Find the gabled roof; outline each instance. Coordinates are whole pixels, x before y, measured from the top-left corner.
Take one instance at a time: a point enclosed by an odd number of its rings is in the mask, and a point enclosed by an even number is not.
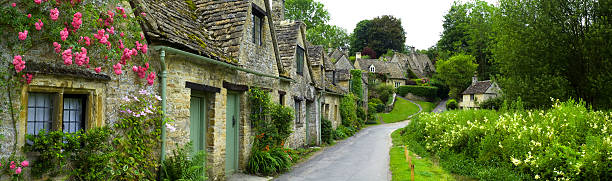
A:
[[[388,78],[397,79],[406,79],[404,75],[404,71],[402,69],[402,65],[397,62],[386,61],[382,61],[377,59],[357,59],[359,65],[360,66],[356,68],[360,68],[363,71],[370,72],[369,67],[373,65],[375,68],[375,72],[378,73],[388,74],[391,76]]]
[[[278,45],[279,52],[281,60],[282,65],[285,71],[290,72],[294,70],[293,64],[295,61],[296,49],[298,41],[300,30],[301,32],[301,26],[305,26],[305,24],[301,22],[297,21],[293,22],[283,21],[276,25],[276,30]]]
[[[336,61],[340,59],[342,56],[346,56],[342,51],[336,48],[337,49],[333,49],[335,50],[331,52],[327,52],[329,53],[328,55],[331,59],[335,59]]]
[[[466,95],[469,94],[484,94],[492,85],[493,84],[492,81],[488,80],[484,81],[477,81],[475,82],[466,89],[462,94]]]
[[[144,11],[147,15],[142,18],[141,26],[150,43],[165,44],[215,59],[231,63],[238,63],[237,58],[239,51],[239,47],[244,30],[246,19],[251,3],[247,0],[218,1],[212,0],[176,1],[153,0],[131,0],[132,5],[137,15]]]
[[[311,63],[312,66],[323,66],[322,64],[325,62],[321,61],[324,57],[323,46],[319,45],[308,45],[308,58]]]
[[[327,79],[329,78],[325,78],[326,80],[326,85],[325,90],[333,93],[342,94],[346,94],[347,92],[347,90],[344,90],[338,86],[334,85],[330,80]]]

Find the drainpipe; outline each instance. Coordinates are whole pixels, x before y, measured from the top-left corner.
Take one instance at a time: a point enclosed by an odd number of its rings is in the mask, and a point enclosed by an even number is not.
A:
[[[162,105],[161,104],[162,110],[162,120],[161,137],[162,141],[161,146],[161,161],[165,161],[166,147],[166,108],[167,102],[166,93],[167,81],[166,83],[167,73],[167,66],[165,62],[165,50],[161,48],[160,57],[162,70],[161,77],[161,95],[162,101],[161,99]]]

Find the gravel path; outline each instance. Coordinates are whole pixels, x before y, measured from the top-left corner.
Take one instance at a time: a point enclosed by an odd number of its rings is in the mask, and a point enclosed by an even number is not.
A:
[[[448,100],[448,98],[444,100],[439,103],[438,104],[436,107],[432,112],[437,113],[441,113],[447,110],[446,108],[446,104]]]

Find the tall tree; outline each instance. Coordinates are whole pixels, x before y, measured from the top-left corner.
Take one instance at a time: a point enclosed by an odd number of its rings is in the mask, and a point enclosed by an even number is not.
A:
[[[455,2],[449,11],[444,17],[443,32],[437,46],[439,58],[446,59],[453,55],[462,53],[469,54],[475,57],[478,64],[478,75],[480,79],[489,79],[491,75],[497,74],[497,69],[493,66],[492,59],[492,54],[490,48],[494,43],[493,39],[492,22],[493,16],[497,9],[496,7],[482,0],[473,0],[465,3],[458,1]]]
[[[596,108],[611,109],[612,103],[612,75],[609,71],[612,67],[612,22],[610,16],[612,9],[611,1],[585,0],[562,1],[532,0],[528,1],[500,0],[501,13],[495,17],[494,29],[497,34],[496,39],[497,43],[493,50],[495,60],[499,64],[502,77],[499,79],[507,96],[511,98],[521,97],[531,108],[550,104],[550,98],[566,99],[571,97],[583,99]]]
[[[461,92],[467,88],[468,88],[471,83],[471,78],[476,70],[478,65],[474,63],[475,59],[472,55],[459,54],[452,57],[448,60],[438,60],[436,64],[436,78],[444,82],[450,89],[449,96],[454,98],[458,98]]]
[[[322,3],[311,0],[285,0],[285,15],[287,19],[305,22],[307,27],[306,38],[312,43],[316,45],[322,45],[328,48],[335,48],[348,46],[349,42],[348,34],[346,30],[337,26],[327,24],[330,19],[329,12],[327,11]]]
[[[351,37],[351,53],[353,53],[361,50],[365,47],[370,47],[375,51],[377,55],[383,55],[389,50],[394,50],[400,52],[404,50],[405,39],[406,34],[399,19],[389,15],[386,15],[378,17],[371,20],[364,20],[358,23]],[[371,58],[377,58],[376,56]]]

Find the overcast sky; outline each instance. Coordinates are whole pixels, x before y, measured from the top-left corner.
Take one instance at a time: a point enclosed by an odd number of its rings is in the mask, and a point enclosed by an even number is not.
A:
[[[331,19],[330,24],[339,26],[346,29],[350,35],[358,22],[365,19],[371,19],[378,16],[385,15],[392,15],[397,18],[401,19],[403,27],[406,32],[406,44],[414,46],[418,49],[426,49],[436,44],[440,37],[442,30],[443,17],[448,11],[455,0],[314,0],[323,3],[330,14]],[[497,0],[484,0],[490,3],[497,3]]]

